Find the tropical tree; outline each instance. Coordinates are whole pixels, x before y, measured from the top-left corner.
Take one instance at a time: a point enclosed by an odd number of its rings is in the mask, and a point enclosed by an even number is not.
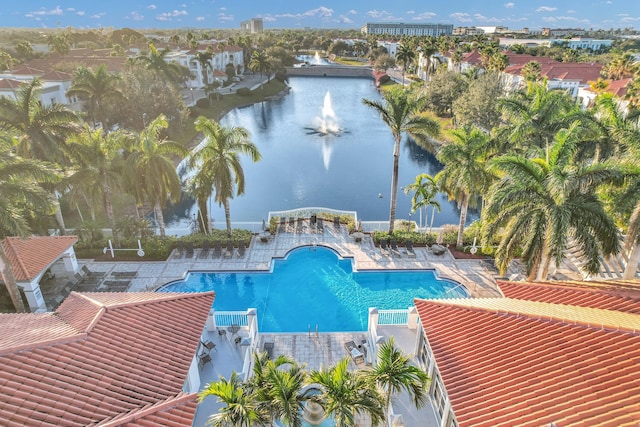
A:
[[[263,75],[263,73],[267,73],[269,82],[270,78],[270,74],[272,66],[264,50],[255,50],[251,56],[248,66],[249,69],[255,72],[260,72],[261,78]]]
[[[602,69],[602,73],[606,78],[616,80],[633,76],[637,73],[639,68],[635,58],[631,53],[620,53],[613,56],[610,62]]]
[[[451,131],[452,142],[442,147],[437,156],[438,160],[444,164],[444,168],[436,175],[435,179],[438,183],[447,193],[450,199],[455,199],[460,209],[460,218],[457,241],[457,247],[463,246],[464,229],[469,205],[473,207],[478,199],[488,188],[492,177],[485,169],[487,161],[491,152],[489,143],[490,139],[487,134],[477,128],[468,127]]]
[[[201,68],[201,72],[204,86],[207,86],[209,84],[208,77],[208,72],[207,70],[212,68],[211,60],[213,59],[214,53],[210,46],[203,52],[197,52],[195,57],[196,61],[200,64]]]
[[[250,427],[256,423],[263,425],[264,416],[258,408],[257,403],[248,389],[246,384],[242,382],[240,376],[234,371],[229,379],[222,377],[216,382],[209,383],[206,388],[199,392],[198,397],[199,404],[209,396],[213,396],[217,397],[217,401],[223,404],[219,412],[210,416],[209,423],[216,427],[227,427],[231,426],[246,427]]]
[[[408,68],[413,62],[415,60],[416,54],[415,50],[407,44],[401,44],[396,54],[396,61],[402,65],[402,84],[404,87],[404,77],[406,72]]]
[[[116,221],[113,209],[112,198],[114,191],[121,190],[122,158],[119,150],[123,145],[123,141],[127,136],[120,131],[104,134],[99,130],[93,130],[86,126],[83,131],[69,138],[67,142],[67,151],[72,163],[71,173],[66,180],[71,190],[70,195],[80,194],[88,196],[88,200],[101,200],[109,221],[109,225],[112,230],[116,228]]]
[[[120,78],[116,75],[108,72],[104,64],[98,67],[95,72],[84,66],[80,67],[77,71],[72,81],[72,85],[65,95],[69,97],[77,96],[80,100],[84,101],[84,106],[90,119],[94,126],[99,122],[105,132],[109,130],[104,102],[109,99],[116,102],[124,98],[124,96],[119,87]]]
[[[50,165],[34,160],[22,159],[13,152],[11,138],[4,134],[0,140],[0,195],[0,237],[11,236],[27,237],[31,232],[31,227],[28,220],[29,213],[42,214],[48,214],[53,205],[50,194],[43,190],[40,184],[44,182],[51,183],[58,182],[60,177]],[[0,274],[7,289],[13,304],[17,312],[24,312],[25,308],[9,261],[4,251],[4,246],[0,243]]]
[[[152,121],[141,133],[135,144],[130,148],[131,152],[126,160],[124,177],[135,198],[139,202],[146,200],[153,206],[155,216],[160,232],[161,237],[165,238],[165,226],[162,208],[168,200],[179,201],[181,193],[181,185],[172,156],[185,157],[189,152],[179,144],[162,138],[161,132],[169,126],[164,115],[160,115]]]
[[[441,207],[440,203],[435,199],[438,192],[438,187],[437,183],[433,177],[425,173],[416,176],[415,181],[405,187],[405,194],[413,193],[411,200],[412,207],[411,212],[413,213],[417,210],[424,207],[425,215],[425,225],[428,219],[428,207],[432,206],[432,213],[429,231],[431,230],[435,214],[436,208],[440,213]]]
[[[351,427],[356,425],[356,414],[368,414],[372,425],[377,425],[383,422],[385,414],[382,407],[384,399],[362,371],[351,372],[348,368],[350,359],[344,358],[335,365],[327,369],[313,370],[309,376],[309,381],[320,386],[321,390],[318,400],[327,415],[332,417],[337,427]]]
[[[427,374],[417,366],[411,364],[411,356],[404,353],[395,345],[395,341],[393,337],[389,337],[386,341],[381,344],[378,350],[377,361],[372,370],[367,372],[368,377],[383,390],[385,402],[384,410],[386,419],[388,420],[392,396],[403,391],[407,392],[416,408],[421,408],[428,402],[428,383],[430,379]]]
[[[524,78],[526,82],[534,82],[539,80],[541,76],[541,66],[539,62],[535,61],[531,61],[523,66],[521,73],[522,77]]]
[[[206,142],[192,153],[190,160],[190,168],[197,168],[196,176],[202,174],[210,174],[210,177],[195,178],[204,184],[212,181],[215,192],[215,200],[219,205],[224,206],[227,232],[231,236],[231,221],[229,199],[244,194],[245,188],[245,181],[244,172],[240,160],[240,154],[248,155],[252,161],[256,162],[262,159],[257,147],[251,142],[248,131],[241,127],[224,127],[215,121],[202,116],[196,119],[195,126],[196,130],[203,133]]]
[[[430,118],[419,114],[420,109],[424,102],[424,97],[420,94],[415,94],[400,87],[393,87],[383,93],[383,101],[363,99],[363,104],[371,108],[378,113],[383,121],[390,129],[394,140],[392,177],[391,182],[391,194],[389,222],[389,234],[392,235],[394,228],[396,209],[400,147],[403,133],[407,133],[418,140],[426,141],[429,136],[435,136],[439,134],[439,124]]]
[[[578,143],[578,124],[574,123],[569,128],[558,131],[547,153],[546,158],[529,158],[516,154],[509,154],[490,161],[490,168],[500,176],[500,180],[491,187],[483,213],[485,227],[483,231],[483,245],[495,236],[500,236],[500,242],[496,251],[496,265],[503,274],[514,256],[520,256],[524,262],[529,280],[546,280],[551,262],[559,266],[572,239],[586,261],[585,270],[589,273],[599,272],[600,258],[619,253],[620,246],[618,230],[614,222],[606,212],[596,192],[601,184],[621,184],[624,178],[624,170],[605,163],[591,163],[579,164],[574,161]]]
[[[175,84],[179,83],[182,79],[184,75],[183,67],[177,63],[166,60],[166,56],[170,52],[168,49],[158,50],[153,43],[149,43],[149,54],[136,57],[136,61],[141,64],[146,68],[154,71],[157,77],[163,78]]]

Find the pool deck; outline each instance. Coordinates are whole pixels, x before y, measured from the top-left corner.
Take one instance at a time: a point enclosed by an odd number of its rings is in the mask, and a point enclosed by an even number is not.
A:
[[[223,270],[270,270],[272,258],[280,258],[296,247],[307,245],[320,245],[332,248],[344,258],[353,257],[355,270],[412,269],[434,269],[439,277],[456,280],[466,287],[474,297],[486,297],[499,296],[495,281],[497,271],[483,260],[456,260],[448,251],[443,255],[435,255],[423,247],[415,247],[415,257],[409,257],[402,247],[399,254],[384,253],[374,245],[371,236],[365,235],[361,242],[356,242],[343,225],[337,229],[331,224],[326,224],[322,233],[309,226],[307,221],[301,229],[279,232],[265,241],[257,237],[253,238],[243,257],[238,257],[237,250],[229,257],[212,258],[212,249],[205,258],[197,249],[191,258],[174,251],[166,261],[154,262],[113,262],[79,261],[82,265],[103,278],[96,281],[93,290],[113,290],[105,283],[124,282],[121,289],[129,292],[150,291],[171,281],[183,279],[190,271]],[[313,332],[299,334],[260,334],[255,348],[261,349],[265,341],[274,342],[274,354],[287,354],[310,369],[316,369],[334,364],[343,357],[348,357],[343,344],[351,340],[361,344],[366,332],[317,333]],[[216,331],[205,330],[202,337],[217,343],[216,349],[210,351],[213,362],[201,368],[201,388],[223,376],[228,378],[234,370],[241,373],[246,352],[251,350],[238,345],[228,337],[219,336]],[[435,413],[430,404],[418,412],[410,405],[408,396],[402,395],[393,404],[394,410],[404,416],[404,426],[437,426]],[[416,333],[405,326],[380,326],[377,333],[387,336],[395,336],[396,344],[406,353],[415,354]],[[219,405],[213,397],[208,397],[198,408],[193,426],[204,426],[210,414],[217,412]],[[365,343],[371,352],[375,351],[375,343]],[[241,330],[238,335],[247,336],[247,330]],[[368,424],[366,419],[357,424],[364,426]],[[368,363],[356,367],[368,369]],[[367,361],[372,361],[370,353]]]

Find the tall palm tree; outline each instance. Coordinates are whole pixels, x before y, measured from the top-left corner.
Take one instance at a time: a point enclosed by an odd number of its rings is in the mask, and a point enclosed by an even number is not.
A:
[[[602,72],[605,77],[616,80],[634,76],[638,71],[640,67],[638,65],[634,56],[630,53],[618,53],[612,57],[611,61],[603,68]]]
[[[12,137],[18,141],[17,152],[21,157],[59,163],[64,162],[64,141],[66,137],[76,132],[79,128],[77,115],[66,107],[55,103],[46,107],[40,101],[41,80],[35,79],[19,88],[15,100],[5,97],[0,97],[0,126],[7,130]],[[57,198],[53,199],[56,209],[56,219],[63,234],[65,230],[64,222]],[[48,191],[54,192],[53,187],[48,187]]]
[[[89,200],[100,199],[106,212],[110,228],[115,230],[116,222],[113,210],[112,198],[114,191],[122,189],[122,157],[119,150],[123,145],[123,139],[127,136],[119,131],[104,134],[99,130],[91,130],[87,125],[82,132],[69,138],[67,142],[67,151],[73,165],[71,174],[66,180],[72,189],[72,193],[77,190],[89,196]]]
[[[489,136],[478,128],[469,127],[461,129],[457,129],[451,132],[452,142],[443,146],[437,156],[438,160],[444,164],[444,168],[436,175],[435,179],[442,188],[446,191],[450,199],[455,199],[460,209],[460,217],[457,241],[457,247],[463,246],[464,229],[469,205],[474,207],[478,196],[484,193],[491,181],[491,176],[485,169],[488,158],[490,154]]]
[[[578,164],[574,161],[578,143],[578,124],[574,123],[567,129],[558,131],[546,158],[529,158],[516,154],[507,155],[491,160],[490,167],[502,177],[489,191],[483,215],[484,219],[483,244],[488,243],[490,238],[501,235],[500,242],[496,251],[496,265],[503,273],[513,258],[518,255],[524,260],[529,280],[546,280],[551,260],[559,267],[572,237],[586,262],[585,270],[590,273],[599,272],[601,256],[607,257],[616,253],[620,250],[619,234],[615,223],[605,211],[601,200],[595,192],[600,185],[609,183],[618,185],[622,183],[625,175],[622,169],[604,163]]]
[[[213,59],[214,53],[210,45],[205,51],[201,52],[197,52],[195,57],[196,61],[200,64],[201,68],[201,72],[204,86],[207,86],[209,84],[208,77],[208,69],[212,68],[211,60]]]
[[[424,206],[425,214],[425,225],[428,219],[428,206],[432,207],[431,223],[430,230],[432,225],[436,208],[440,213],[441,205],[435,198],[438,192],[438,185],[435,179],[431,176],[427,174],[420,174],[416,176],[414,183],[405,186],[405,194],[413,193],[411,201],[412,205],[411,212],[413,213]]]
[[[203,133],[206,143],[192,153],[190,160],[190,166],[198,170],[197,174],[211,174],[215,191],[215,201],[224,207],[227,232],[231,236],[231,221],[229,199],[244,194],[245,186],[244,172],[240,160],[240,154],[248,155],[252,161],[256,162],[262,159],[257,147],[251,142],[248,131],[241,127],[224,127],[215,121],[202,116],[196,119],[195,126],[196,130]],[[208,181],[203,178],[203,183]]]
[[[158,77],[164,78],[168,81],[176,84],[180,82],[184,74],[183,67],[177,63],[166,60],[166,56],[170,52],[168,49],[158,50],[153,43],[149,43],[149,54],[136,57],[136,61],[141,64],[146,68],[154,71]]]
[[[389,223],[389,235],[393,234],[396,210],[400,145],[403,133],[407,133],[420,140],[425,141],[430,136],[435,136],[439,134],[439,123],[419,113],[425,101],[424,95],[420,94],[416,95],[400,87],[393,87],[383,93],[383,101],[363,99],[362,103],[379,113],[384,123],[390,128],[394,140],[393,161]]]
[[[5,133],[0,140],[0,195],[0,237],[9,236],[19,236],[26,237],[32,232],[27,216],[28,212],[48,214],[53,205],[50,194],[41,188],[40,184],[44,182],[53,184],[59,181],[60,177],[51,166],[36,160],[22,159],[13,153],[11,140]],[[17,312],[24,312],[25,308],[9,263],[2,245],[0,243],[0,273]]]
[[[246,427],[250,427],[257,423],[263,426],[265,418],[259,409],[253,395],[249,392],[246,386],[236,372],[232,372],[230,379],[222,377],[216,382],[209,383],[198,395],[198,402],[200,403],[209,396],[215,396],[219,402],[223,404],[219,412],[210,416],[209,424],[218,427],[227,427],[231,426]]]
[[[368,414],[371,419],[372,425],[377,425],[383,422],[385,413],[382,407],[384,400],[374,385],[362,371],[349,372],[349,359],[343,358],[336,365],[326,369],[314,370],[310,373],[309,381],[320,386],[321,390],[318,400],[327,415],[333,417],[336,427],[351,427],[356,425],[356,415],[361,414]]]
[[[384,391],[385,407],[384,406],[385,417],[388,421],[392,396],[403,391],[407,392],[416,408],[421,408],[427,403],[428,397],[428,384],[430,379],[427,374],[418,367],[411,364],[411,356],[403,353],[400,349],[396,347],[394,338],[391,337],[379,346],[377,357],[377,362],[371,371],[368,372],[368,377]]]
[[[408,68],[413,62],[415,60],[416,54],[415,50],[407,44],[401,44],[396,54],[396,59],[402,66],[402,84],[404,87],[404,77],[406,72]]]
[[[181,193],[181,185],[172,156],[185,157],[189,152],[179,144],[162,138],[161,132],[168,127],[168,123],[164,115],[160,115],[152,121],[141,133],[129,156],[126,161],[125,170],[125,177],[137,201],[148,200],[153,207],[160,232],[161,237],[165,238],[165,226],[162,208],[168,200],[179,201]]]
[[[261,50],[257,50],[252,53],[248,66],[249,69],[255,72],[260,72],[262,78],[263,73],[267,73],[269,82],[270,78],[270,73],[273,67],[267,56],[265,51]]]
[[[72,85],[65,95],[68,97],[76,96],[85,103],[84,106],[90,119],[95,127],[97,123],[100,123],[105,133],[108,129],[107,117],[104,103],[108,100],[118,101],[124,98],[124,94],[120,91],[119,86],[120,77],[107,71],[106,67],[103,63],[94,71],[84,66],[80,67],[77,71],[72,81]]]
[[[275,368],[271,364],[268,373],[268,379],[270,386],[267,393],[269,399],[265,403],[271,408],[271,412],[274,419],[287,426],[298,427],[302,427],[302,414],[306,397],[302,392],[306,382],[306,372],[303,365],[299,365],[295,362],[288,364],[285,368],[281,366],[280,369]]]

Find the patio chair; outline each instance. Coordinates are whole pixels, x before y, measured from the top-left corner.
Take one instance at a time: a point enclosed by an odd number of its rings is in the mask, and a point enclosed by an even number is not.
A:
[[[232,240],[228,240],[227,243],[225,253],[225,257],[231,258],[232,256],[233,258],[234,250],[234,245]]]
[[[244,240],[240,240],[238,243],[238,253],[237,251],[238,258],[243,258],[245,254],[245,249],[246,249]]]
[[[317,218],[317,228],[319,233],[324,233],[324,222],[323,218]]]
[[[389,255],[387,244],[387,240],[385,239],[381,239],[380,242],[380,251],[382,255]]]
[[[198,364],[200,369],[201,369],[208,363],[212,365],[213,366],[212,360],[210,355],[205,353],[203,353],[198,356]]]
[[[301,233],[303,230],[303,223],[304,219],[302,217],[298,217],[296,221],[296,231],[297,233]]]
[[[289,217],[288,220],[288,224],[291,231],[292,232],[294,231],[295,223],[295,218],[293,217]]]
[[[414,250],[413,245],[411,240],[406,240],[405,243],[405,245],[407,256],[411,257],[415,257],[416,255]]]
[[[357,347],[357,346],[353,340],[347,341],[344,345],[347,352],[356,365],[365,363],[365,359],[364,354]]]
[[[222,329],[218,328],[218,334],[220,339],[222,339],[224,336],[226,339],[227,331],[224,329]]]
[[[336,216],[333,219],[334,226],[336,229],[340,229],[340,217]]]
[[[263,344],[263,348],[266,352],[269,359],[273,359],[274,343],[272,342],[266,342]]]
[[[221,243],[218,239],[214,241],[213,258],[220,258],[222,255],[222,248]]]
[[[192,242],[187,242],[186,245],[185,254],[185,258],[192,258],[194,254],[194,246]]]
[[[212,349],[217,351],[216,346],[216,344],[209,340],[205,341],[202,341],[201,339],[200,343],[204,349],[206,349],[209,354]]]
[[[203,243],[202,248],[199,254],[199,258],[202,259],[206,259],[208,256],[210,248],[210,242],[207,240],[206,239]]]
[[[184,250],[184,243],[182,240],[178,240],[176,246],[176,252],[174,256],[174,258],[176,258],[177,259],[182,257]]]
[[[283,215],[279,220],[279,231],[282,232],[286,231],[286,219]]]
[[[394,255],[400,257],[401,257],[401,254],[397,246],[397,243],[395,239],[391,239],[390,242],[390,247],[392,255]]]

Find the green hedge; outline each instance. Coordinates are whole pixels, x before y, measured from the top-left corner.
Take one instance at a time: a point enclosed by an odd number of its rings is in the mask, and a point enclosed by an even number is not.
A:
[[[238,96],[242,96],[246,97],[251,95],[251,91],[250,89],[245,87],[242,87],[237,89],[236,93]]]

